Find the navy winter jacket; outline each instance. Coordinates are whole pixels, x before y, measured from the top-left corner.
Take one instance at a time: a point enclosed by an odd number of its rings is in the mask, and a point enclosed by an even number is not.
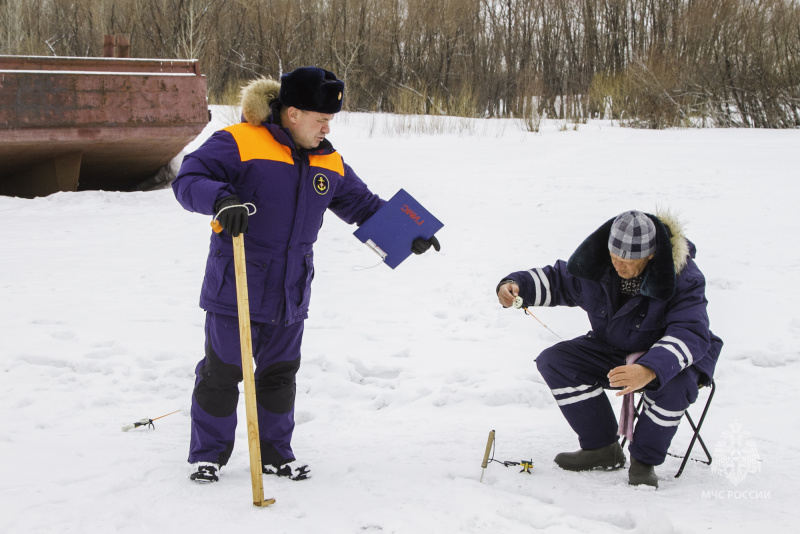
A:
[[[314,151],[298,150],[287,130],[270,122],[256,125],[245,122],[217,131],[198,149],[185,157],[179,173],[172,185],[176,197],[183,207],[191,211],[213,216],[215,203],[221,199],[234,194],[244,203],[253,203],[258,211],[249,220],[248,232],[244,235],[251,320],[259,322],[292,324],[308,317],[311,282],[314,276],[313,247],[322,224],[325,211],[329,209],[347,223],[361,224],[386,203],[369,189],[326,140]],[[232,240],[226,232],[212,235],[200,300],[201,307],[212,312],[237,316]]]
[[[649,214],[657,229],[657,248],[654,258],[648,263],[640,293],[617,309],[619,279],[611,263],[607,245],[612,218],[585,240],[567,262],[560,260],[551,266],[512,273],[506,279],[517,283],[526,306],[579,306],[587,312],[592,329],[588,335],[599,339],[616,349],[627,353],[647,351],[637,362],[652,369],[656,374],[658,387],[662,386],[687,367],[692,366],[700,372],[700,383],[709,385],[723,342],[710,331],[704,277],[694,261],[695,247],[684,237],[679,223],[665,214],[661,219]]]

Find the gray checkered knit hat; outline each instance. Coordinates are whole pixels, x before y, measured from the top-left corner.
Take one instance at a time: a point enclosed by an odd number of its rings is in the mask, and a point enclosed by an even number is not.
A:
[[[608,246],[610,252],[624,259],[638,259],[645,258],[656,251],[656,229],[652,220],[642,212],[631,210],[623,213],[616,217],[610,231]]]

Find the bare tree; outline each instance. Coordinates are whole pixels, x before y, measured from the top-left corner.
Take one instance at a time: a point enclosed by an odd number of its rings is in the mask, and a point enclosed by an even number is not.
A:
[[[335,72],[347,82],[346,109],[474,116],[556,117],[579,119],[606,115],[631,125],[653,127],[704,125],[783,128],[800,126],[800,6],[796,0],[441,0],[433,3],[428,0],[0,0],[0,53],[100,56],[103,34],[130,34],[133,57],[198,58],[207,77],[211,101],[232,102],[242,84],[257,76],[277,76],[299,66],[318,65]]]

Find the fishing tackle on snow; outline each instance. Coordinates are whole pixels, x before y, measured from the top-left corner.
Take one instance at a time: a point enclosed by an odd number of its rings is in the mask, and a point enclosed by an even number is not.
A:
[[[153,421],[181,411],[180,409],[175,411],[155,418],[144,418],[131,424],[124,425],[122,428],[123,432],[142,426],[147,426],[150,428],[155,429]]]
[[[532,459],[527,461],[523,460],[519,462],[509,461],[503,461],[494,459],[494,450],[496,445],[495,436],[495,430],[491,430],[488,437],[486,448],[482,464],[481,465],[482,469],[480,481],[482,481],[485,470],[489,463],[494,462],[502,464],[506,467],[515,466],[522,466],[520,473],[525,473],[532,474],[533,463]],[[491,453],[491,459],[489,456]]]

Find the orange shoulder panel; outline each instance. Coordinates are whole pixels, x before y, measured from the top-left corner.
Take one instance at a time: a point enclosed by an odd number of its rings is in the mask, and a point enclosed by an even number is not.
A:
[[[335,152],[327,155],[311,155],[309,158],[309,162],[311,166],[320,167],[335,172],[344,177],[344,166],[342,158],[338,153]]]
[[[274,139],[267,129],[261,126],[255,126],[248,123],[241,123],[234,125],[222,129],[232,134],[239,148],[241,161],[247,161],[257,159],[279,161],[292,165],[294,164],[290,148],[280,143]]]

